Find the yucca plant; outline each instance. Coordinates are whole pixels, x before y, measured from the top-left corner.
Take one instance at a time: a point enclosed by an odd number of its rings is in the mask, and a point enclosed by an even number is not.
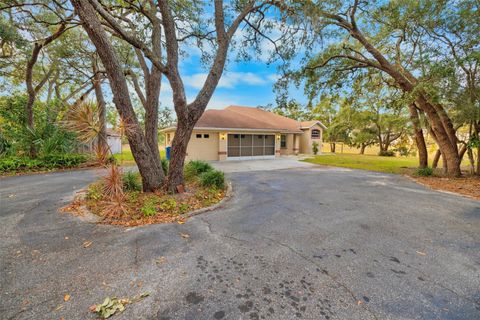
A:
[[[104,178],[103,191],[105,198],[112,200],[123,200],[124,196],[123,189],[122,173],[122,169],[115,164],[113,162],[108,168],[107,174]]]
[[[62,122],[64,127],[68,130],[76,133],[79,140],[85,143],[89,143],[93,141],[100,133],[101,124],[99,120],[98,111],[98,107],[96,103],[92,101],[85,101],[72,105],[66,114]]]

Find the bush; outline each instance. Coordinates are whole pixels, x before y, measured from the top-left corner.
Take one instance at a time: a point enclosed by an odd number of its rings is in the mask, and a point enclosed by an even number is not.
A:
[[[127,172],[123,174],[122,178],[124,191],[140,191],[142,190],[142,186],[139,174],[134,172],[128,171]]]
[[[163,211],[172,211],[176,208],[177,204],[176,200],[172,198],[167,198],[163,200],[160,205],[160,209]]]
[[[190,161],[185,165],[184,170],[184,175],[187,180],[189,180],[199,176],[204,173],[214,170],[212,166],[208,163],[204,161],[196,160],[192,160],[194,161]]]
[[[87,191],[86,198],[90,200],[94,200],[96,201],[101,199],[102,197],[102,187],[101,183],[94,183],[89,186]]]
[[[164,172],[165,175],[168,175],[169,161],[167,159],[163,158],[162,157],[161,162],[162,168]]]
[[[319,150],[319,146],[318,142],[315,142],[315,140],[312,144],[312,153],[313,151],[314,155],[317,155]]]
[[[45,170],[57,168],[68,168],[75,167],[86,161],[89,158],[85,155],[81,154],[53,154],[51,155],[47,155],[43,157],[35,159],[32,159],[24,157],[16,157],[0,158],[0,172],[28,171],[39,170]]]
[[[85,155],[81,154],[50,154],[40,158],[43,162],[43,166],[46,168],[68,168],[77,166],[86,161],[89,158]]]
[[[432,176],[434,170],[432,168],[428,167],[424,168],[419,168],[415,171],[415,175],[427,177],[428,176]]]
[[[218,189],[223,189],[225,186],[225,182],[224,173],[220,171],[216,170],[212,170],[205,172],[200,175],[200,181],[202,186],[207,187],[214,187]]]
[[[395,152],[392,150],[387,150],[385,151],[380,151],[378,155],[380,156],[389,157],[393,157],[395,156]]]
[[[147,202],[146,200],[140,210],[145,217],[148,217],[156,215],[157,211],[156,207],[156,203],[155,199],[148,199]]]

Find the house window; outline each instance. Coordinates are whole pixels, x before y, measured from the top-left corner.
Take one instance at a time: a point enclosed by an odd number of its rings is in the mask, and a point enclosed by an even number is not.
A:
[[[202,138],[202,135],[200,134],[196,134],[196,138]]]
[[[281,148],[286,148],[286,135],[281,135]]]
[[[311,130],[311,138],[314,139],[319,139],[320,137],[320,130],[316,129],[312,129],[314,130]]]
[[[204,133],[203,138],[208,139],[209,138],[209,134],[205,134]]]

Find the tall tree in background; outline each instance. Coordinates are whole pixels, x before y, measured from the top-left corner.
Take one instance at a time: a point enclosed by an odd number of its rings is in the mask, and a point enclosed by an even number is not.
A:
[[[372,69],[387,76],[399,88],[411,96],[417,107],[425,113],[447,164],[447,173],[452,176],[457,176],[461,175],[456,132],[451,119],[447,112],[446,108],[435,96],[435,87],[427,87],[426,83],[417,78],[412,71],[416,69],[411,64],[416,51],[416,43],[408,42],[408,35],[414,25],[418,24],[419,14],[429,14],[423,9],[424,2],[408,1],[401,3],[370,4],[356,0],[346,3],[342,1],[314,1],[300,2],[297,9],[303,11],[305,15],[311,22],[314,29],[318,34],[322,32],[341,40],[330,45],[317,56],[309,62],[305,70],[312,77],[316,77],[317,70],[327,67],[340,72],[354,72],[368,69]],[[426,5],[434,5],[429,1]]]

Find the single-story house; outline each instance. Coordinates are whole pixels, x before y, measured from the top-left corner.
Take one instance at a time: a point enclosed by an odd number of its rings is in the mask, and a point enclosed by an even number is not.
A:
[[[222,160],[271,159],[284,155],[312,154],[312,143],[317,142],[321,151],[323,132],[326,128],[321,122],[316,120],[303,122],[297,121],[259,108],[236,106],[229,106],[220,110],[212,109],[206,110],[196,124],[187,148],[187,160]],[[165,135],[165,147],[170,147],[177,127],[173,126],[161,130]]]

